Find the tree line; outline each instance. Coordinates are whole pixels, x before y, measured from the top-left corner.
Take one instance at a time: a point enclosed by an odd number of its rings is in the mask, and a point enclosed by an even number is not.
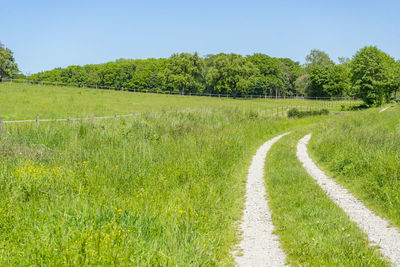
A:
[[[306,63],[303,65],[288,58],[277,58],[259,53],[247,56],[223,53],[201,57],[196,53],[184,53],[174,54],[168,58],[133,59],[119,59],[115,61],[102,64],[92,64],[81,66],[72,66],[41,72],[31,75],[25,78],[34,81],[45,81],[116,88],[121,90],[130,89],[192,93],[228,94],[233,96],[252,95],[285,96],[328,97],[357,97],[363,99],[368,106],[380,105],[391,100],[396,94],[400,87],[400,62],[373,46],[368,46],[359,50],[352,58],[339,58],[337,65],[325,52],[314,49],[306,57]],[[0,45],[0,77],[12,77],[21,76],[13,59],[12,51]],[[3,59],[4,50],[8,56],[9,65],[3,63],[8,59]]]

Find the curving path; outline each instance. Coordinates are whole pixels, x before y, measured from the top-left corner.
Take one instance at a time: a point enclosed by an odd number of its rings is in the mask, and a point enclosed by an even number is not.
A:
[[[325,175],[314,163],[307,153],[307,145],[311,137],[310,133],[300,140],[297,146],[297,156],[302,163],[307,172],[312,176],[331,199],[347,213],[352,221],[356,222],[360,229],[368,235],[368,239],[374,244],[378,245],[382,254],[396,266],[400,266],[400,233],[394,228],[389,226],[388,222],[375,214],[364,205],[361,201],[357,199],[344,188]]]
[[[253,157],[248,173],[246,189],[246,203],[241,225],[241,230],[243,231],[242,240],[239,246],[239,251],[235,251],[243,254],[240,256],[234,256],[238,266],[252,266],[256,267],[269,266],[285,266],[285,260],[286,256],[280,246],[277,236],[273,234],[274,228],[271,218],[271,211],[269,210],[264,181],[264,164],[267,153],[273,144],[281,138],[290,133],[285,133],[268,141],[261,146]]]

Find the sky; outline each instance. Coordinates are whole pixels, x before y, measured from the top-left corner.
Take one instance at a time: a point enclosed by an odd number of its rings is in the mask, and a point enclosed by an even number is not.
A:
[[[105,0],[0,0],[0,42],[12,50],[22,73],[31,74],[41,71],[73,65],[98,64],[122,58],[138,59],[168,57],[173,53],[184,52],[197,52],[201,55],[221,53],[235,53],[245,55],[256,53],[263,53],[275,57],[287,57],[304,64],[306,55],[313,49],[324,50],[335,61],[340,57],[351,57],[361,48],[367,45],[374,45],[399,60],[400,56],[400,1],[340,0],[285,0],[265,1],[249,0],[243,1],[229,0],[176,1],[146,0],[139,1]]]

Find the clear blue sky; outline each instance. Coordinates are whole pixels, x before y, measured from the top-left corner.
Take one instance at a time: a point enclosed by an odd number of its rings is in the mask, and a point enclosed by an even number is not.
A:
[[[377,0],[322,0],[240,1],[212,0],[192,1],[145,0],[139,1],[105,0],[2,0],[0,6],[0,41],[13,51],[22,73],[33,73],[44,70],[71,65],[80,65],[112,61],[118,58],[130,58],[167,57],[176,52],[198,52],[202,55],[224,52],[232,52],[244,55],[260,52],[277,57],[287,57],[303,63],[306,55],[311,49],[316,48],[325,51],[335,60],[341,56],[351,57],[360,48],[366,45],[375,45],[397,59],[400,59],[400,1]]]

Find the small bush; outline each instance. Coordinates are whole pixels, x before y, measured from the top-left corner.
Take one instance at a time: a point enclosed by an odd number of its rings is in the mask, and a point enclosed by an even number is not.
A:
[[[368,108],[368,106],[364,104],[359,104],[361,105],[351,105],[346,107],[345,105],[341,105],[341,111],[356,111],[366,109]]]
[[[303,118],[301,117],[312,116],[321,115],[325,115],[329,114],[329,111],[327,109],[323,109],[314,111],[300,111],[296,108],[293,108],[289,110],[287,114],[289,116],[287,117]]]

